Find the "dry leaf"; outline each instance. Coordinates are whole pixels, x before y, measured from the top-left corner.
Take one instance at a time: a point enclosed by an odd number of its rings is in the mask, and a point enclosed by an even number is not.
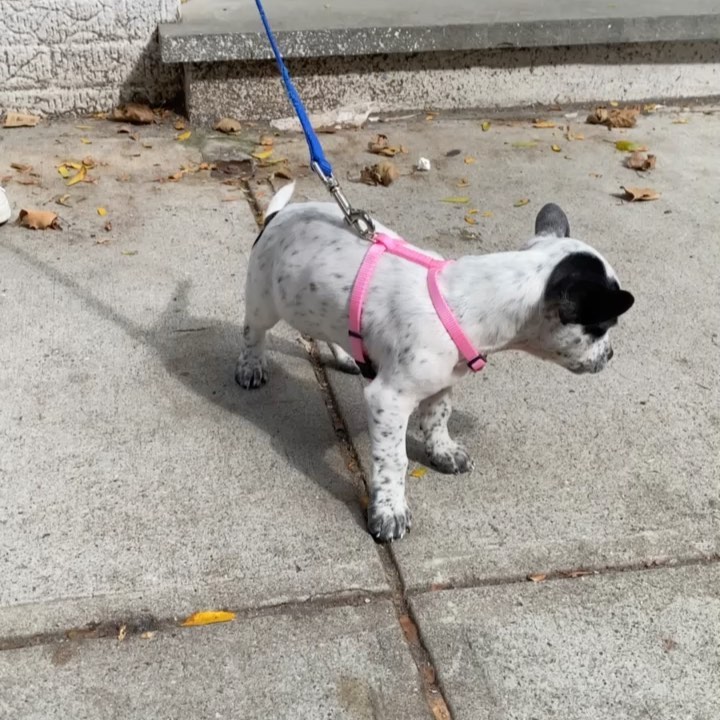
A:
[[[32,229],[59,229],[59,225],[58,216],[54,213],[50,211],[32,210],[21,209],[19,215],[20,224],[25,227]]]
[[[561,147],[558,145],[554,144],[552,145],[551,146],[551,150],[554,152],[561,152]]]
[[[428,113],[425,118],[426,121],[430,121],[434,120],[437,114],[438,113]]]
[[[82,165],[87,169],[91,169],[96,166],[96,163],[92,156],[87,156],[82,159]],[[73,164],[72,167],[77,167],[77,164]]]
[[[672,124],[686,124],[690,121],[689,120],[688,118],[677,118],[672,121]]]
[[[107,221],[103,226],[105,231],[110,232],[112,229],[112,225],[111,221]]]
[[[150,107],[146,105],[135,103],[129,103],[125,105],[114,109],[109,117],[110,120],[124,122],[129,122],[133,124],[152,124],[155,120],[155,115]]]
[[[630,128],[635,126],[640,111],[639,107],[628,107],[620,109],[615,108],[610,110],[599,105],[587,118],[587,123],[592,124],[601,124],[611,128]]]
[[[14,180],[19,184],[27,186],[34,185],[40,185],[40,180],[36,177],[21,176],[19,177],[15,177]]]
[[[579,141],[586,139],[582,133],[574,133],[572,130],[570,125],[568,125],[565,133],[565,137],[568,141],[572,141],[576,140]]]
[[[19,163],[11,163],[10,167],[16,170],[21,173],[28,173],[32,170],[32,166],[30,165]]]
[[[427,697],[434,720],[451,720],[451,716],[448,708],[443,698],[437,695]]]
[[[410,475],[415,478],[421,478],[425,476],[427,472],[427,469],[423,467],[419,467],[411,471]]]
[[[650,104],[645,104],[642,109],[644,113],[648,113],[648,114],[652,113],[656,110],[657,106],[657,104],[653,103],[648,103]]]
[[[649,201],[658,199],[662,196],[658,192],[650,188],[641,188],[620,186],[621,188],[626,194],[625,199],[632,201]]]
[[[641,171],[647,171],[655,168],[656,162],[656,156],[652,154],[644,155],[640,152],[634,152],[626,159],[626,164],[628,168]]]
[[[242,128],[241,123],[233,118],[225,117],[218,121],[214,127],[214,129],[227,134],[240,132]]]
[[[464,158],[464,163],[467,164],[473,164],[476,162],[476,158],[472,156],[468,156]]]
[[[617,101],[610,101],[609,105],[610,104],[613,107],[617,107],[619,106],[619,102]]]
[[[127,632],[127,625],[123,624],[119,629],[117,637],[117,641],[122,642],[126,638]]]
[[[87,169],[85,165],[83,164],[72,178],[70,178],[66,184],[68,186],[72,186],[86,179]]]
[[[175,139],[178,141],[182,142],[188,140],[191,136],[192,132],[188,130],[177,135]]]
[[[666,638],[662,641],[664,652],[670,652],[674,650],[678,647],[678,642],[671,638]]]
[[[174,124],[174,126],[175,130],[180,131],[184,130],[186,126],[184,120],[180,119],[178,119]]]
[[[364,167],[361,172],[360,177],[361,182],[371,185],[379,185],[388,186],[399,177],[399,173],[392,163],[385,161],[375,165]]]
[[[132,134],[132,130],[130,127],[126,126],[122,126],[118,128],[117,133],[118,134],[124,134],[122,133],[128,134]]]
[[[556,128],[556,123],[546,120],[535,119],[532,124],[533,128],[547,129]]]
[[[5,117],[3,127],[7,128],[24,127],[35,127],[39,122],[41,117],[28,114],[13,112],[8,112]]]
[[[527,198],[516,200],[513,204],[514,207],[521,207],[527,205],[531,201]]]
[[[280,167],[274,171],[274,176],[277,177],[289,180],[294,179],[288,167]]]
[[[442,202],[454,204],[465,204],[469,203],[469,197],[465,196],[451,196],[442,199]]]
[[[615,143],[615,147],[618,151],[627,152],[644,152],[648,150],[647,146],[641,144],[626,140],[620,140]]]
[[[97,214],[102,217],[107,215],[107,211],[106,209],[102,207],[98,207],[97,210]]]
[[[89,138],[83,137],[80,138],[81,143],[86,144],[92,144],[92,142]]]
[[[512,148],[522,149],[526,149],[536,147],[539,142],[532,140],[528,141],[519,141],[512,143]]]
[[[476,225],[478,222],[477,218],[472,215],[469,214],[464,217],[464,221],[468,224],[472,225]]]
[[[231,621],[236,617],[236,613],[225,611],[201,611],[193,614],[188,617],[179,624],[184,627],[201,626],[211,624]]]
[[[527,576],[527,579],[535,583],[539,583],[544,581],[548,578],[546,574],[539,573],[537,574],[531,574]]]
[[[70,176],[70,172],[67,165],[66,164],[62,164],[57,168],[59,173],[62,177],[66,179]]]
[[[152,639],[156,635],[156,631],[147,631],[145,632],[144,632],[140,635],[141,639],[146,639],[144,640]]]
[[[68,201],[70,197],[70,195],[66,194],[64,195],[58,196],[55,200],[56,203],[64,206],[71,207],[72,205]]]
[[[269,147],[274,145],[274,140],[273,136],[269,135],[264,135],[260,137],[259,144],[263,146]]]
[[[122,251],[121,254],[125,256],[134,256],[138,254],[138,251],[136,250],[133,250],[129,251]]]
[[[468,180],[464,178],[462,178],[456,183],[456,187],[460,188],[464,188],[469,186],[470,184]]]
[[[408,642],[414,645],[419,642],[418,632],[417,627],[411,618],[406,614],[402,614],[397,618]]]
[[[75,128],[78,129],[85,131],[93,129],[92,126],[86,125],[76,125]]]
[[[273,148],[260,148],[251,154],[253,157],[259,160],[267,160],[271,156],[273,152]]]
[[[493,212],[491,211],[485,211],[482,213],[482,217],[488,218],[493,216]]]
[[[485,121],[481,123],[481,130],[484,132],[488,132],[491,127],[491,122],[489,121]]]
[[[369,152],[389,157],[392,157],[402,152],[406,152],[405,148],[401,146],[395,147],[390,146],[387,136],[383,134],[378,134],[373,140],[369,141],[368,146]]]

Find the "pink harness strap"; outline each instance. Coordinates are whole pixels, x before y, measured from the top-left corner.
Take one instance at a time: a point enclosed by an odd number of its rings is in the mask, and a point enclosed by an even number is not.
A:
[[[477,351],[463,331],[455,316],[440,291],[437,278],[440,271],[452,262],[448,260],[437,260],[411,247],[405,241],[377,233],[357,273],[350,300],[349,315],[349,332],[352,355],[359,365],[366,366],[369,362],[362,339],[361,330],[362,311],[370,283],[380,258],[386,251],[422,266],[428,269],[427,284],[430,296],[437,314],[448,333],[471,370],[475,372],[482,370],[486,364],[486,357]]]

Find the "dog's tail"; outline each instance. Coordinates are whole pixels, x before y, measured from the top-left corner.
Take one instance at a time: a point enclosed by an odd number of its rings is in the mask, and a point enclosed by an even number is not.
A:
[[[284,186],[272,197],[265,214],[264,221],[264,225],[267,225],[270,219],[286,206],[289,202],[294,192],[295,186],[295,182],[294,181]]]

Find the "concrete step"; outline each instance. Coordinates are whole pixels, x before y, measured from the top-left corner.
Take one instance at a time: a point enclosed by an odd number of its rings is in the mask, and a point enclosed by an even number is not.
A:
[[[692,0],[680,6],[673,0],[639,0],[633,3],[610,3],[593,0],[557,0],[552,3],[531,3],[526,0],[446,0],[440,7],[435,0],[362,0],[266,0],[266,10],[300,90],[312,111],[320,112],[351,104],[368,103],[383,111],[423,107],[454,108],[523,106],[534,103],[581,102],[612,96],[616,99],[703,97],[717,95],[720,39],[720,7],[716,0]],[[252,120],[290,114],[254,3],[228,0],[189,0],[183,7],[182,22],[159,27],[163,61],[184,64],[190,115],[197,121],[209,121],[225,113]],[[635,66],[636,72],[620,71],[617,66]]]

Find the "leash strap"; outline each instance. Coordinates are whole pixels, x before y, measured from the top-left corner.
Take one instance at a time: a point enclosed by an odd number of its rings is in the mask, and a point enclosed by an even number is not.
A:
[[[309,150],[312,168],[322,181],[340,207],[348,223],[352,225],[360,235],[369,240],[375,233],[374,223],[367,213],[352,207],[340,189],[338,182],[334,178],[331,165],[326,158],[318,138],[311,124],[305,108],[291,79],[262,4],[261,0],[256,0],[256,5],[269,42],[273,51],[288,97],[296,113],[304,133]]]

